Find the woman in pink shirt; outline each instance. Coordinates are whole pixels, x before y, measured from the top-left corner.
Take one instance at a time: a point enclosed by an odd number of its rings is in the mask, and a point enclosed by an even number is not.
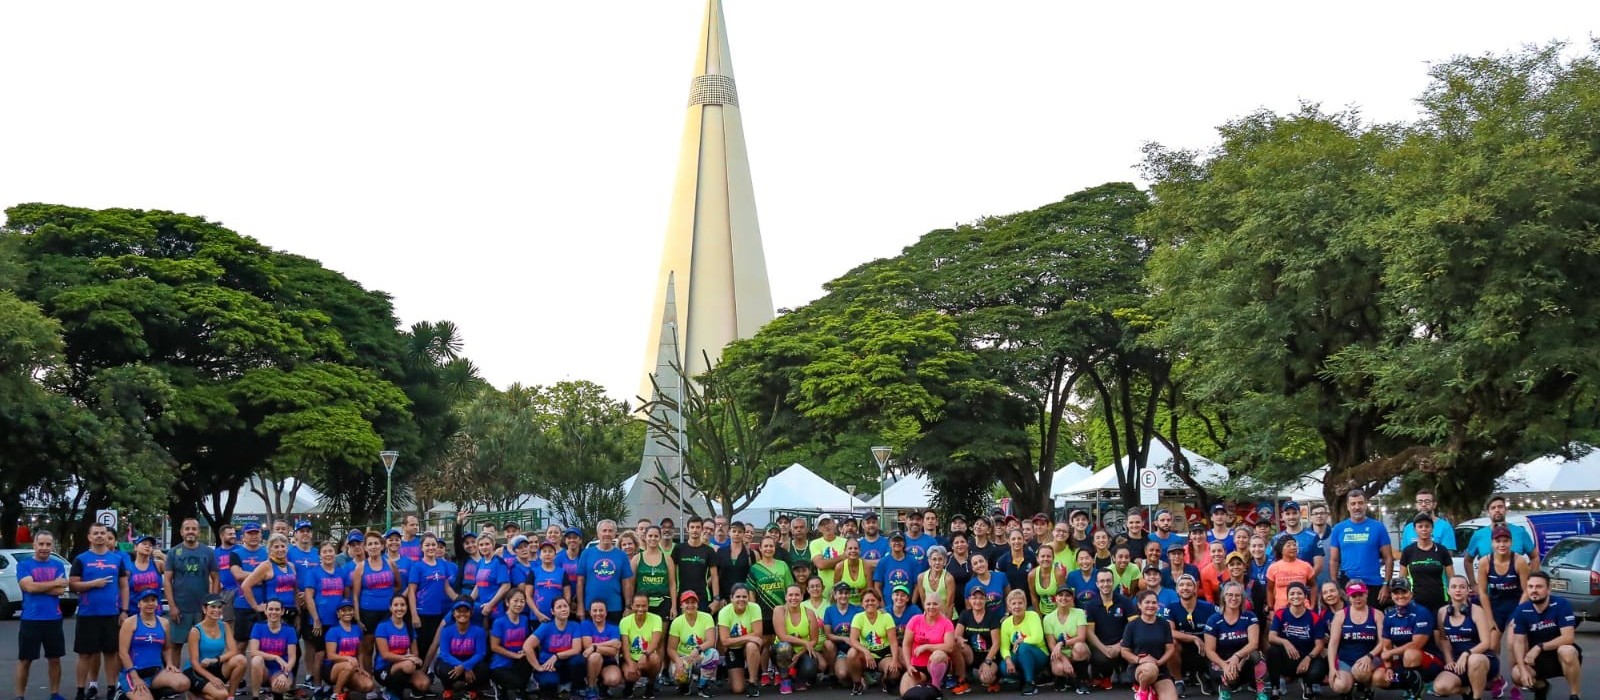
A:
[[[1269,608],[1273,611],[1282,609],[1288,605],[1287,594],[1288,587],[1295,583],[1301,583],[1309,588],[1315,582],[1315,573],[1312,566],[1303,560],[1298,559],[1298,541],[1292,537],[1283,537],[1278,544],[1277,560],[1268,567],[1267,574],[1268,586],[1267,591]]]
[[[937,688],[941,686],[950,662],[950,654],[956,650],[955,624],[943,613],[943,602],[937,595],[927,600],[923,614],[914,617],[906,624],[906,638],[904,642],[904,657],[909,660],[910,665],[931,679],[932,686]],[[901,694],[905,693],[917,684],[915,676],[920,674],[907,673],[901,679]]]

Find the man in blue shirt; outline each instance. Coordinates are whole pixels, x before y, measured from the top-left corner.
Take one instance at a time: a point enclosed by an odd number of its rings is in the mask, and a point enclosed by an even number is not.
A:
[[[1212,506],[1211,513],[1212,528],[1205,532],[1207,543],[1218,542],[1223,543],[1227,554],[1235,551],[1236,546],[1231,525],[1232,517],[1226,505],[1222,503],[1217,503]]]
[[[1318,545],[1319,535],[1301,520],[1301,506],[1296,501],[1288,501],[1282,505],[1283,530],[1273,537],[1269,547],[1269,552],[1276,552],[1278,542],[1286,538],[1294,538],[1299,546],[1298,558],[1311,564],[1314,571],[1322,570],[1324,554]]]
[[[1545,700],[1549,691],[1548,679],[1560,676],[1566,680],[1571,698],[1579,698],[1582,654],[1575,641],[1577,620],[1572,607],[1567,601],[1550,595],[1548,574],[1536,571],[1530,574],[1526,583],[1527,600],[1519,605],[1512,615],[1511,623],[1513,667],[1513,679],[1517,686],[1534,689],[1536,700]]]
[[[862,558],[870,562],[876,562],[888,554],[889,550],[889,541],[881,535],[879,527],[879,515],[874,512],[866,515],[863,519],[863,535],[859,540]]]
[[[889,537],[890,546],[889,555],[879,559],[873,571],[874,586],[881,592],[892,591],[895,586],[904,585],[909,588],[913,586],[925,566],[922,562],[908,555],[905,535],[897,532]]]
[[[404,515],[399,552],[400,556],[414,562],[420,560],[423,556],[423,544],[419,536],[420,524],[417,516],[413,514]]]
[[[75,672],[79,700],[94,700],[98,694],[98,683],[91,680],[103,666],[109,695],[116,688],[120,667],[119,650],[121,613],[128,608],[120,579],[127,575],[126,560],[122,553],[112,548],[115,534],[97,522],[89,527],[90,548],[73,559],[69,582],[70,588],[79,594],[74,649],[78,656]]]
[[[1186,544],[1187,540],[1183,535],[1172,530],[1173,522],[1173,517],[1170,511],[1163,509],[1156,512],[1153,520],[1155,529],[1147,536],[1152,541],[1159,542],[1162,546],[1164,551],[1170,550],[1175,546]]]
[[[1485,509],[1491,522],[1488,527],[1481,528],[1474,532],[1462,555],[1465,572],[1470,581],[1474,582],[1475,558],[1491,556],[1492,552],[1492,531],[1498,527],[1506,527],[1512,535],[1512,553],[1528,557],[1531,569],[1538,570],[1540,561],[1540,554],[1526,528],[1519,526],[1511,526],[1506,521],[1508,509],[1506,499],[1497,495],[1490,498]]]
[[[580,556],[577,568],[577,596],[582,602],[582,607],[576,612],[580,618],[594,601],[599,600],[606,604],[608,621],[617,625],[625,614],[623,600],[633,600],[634,574],[629,557],[615,544],[617,529],[615,522],[609,519],[600,521],[597,528],[599,542],[596,546],[585,549]]]
[[[41,529],[33,537],[33,557],[19,560],[15,572],[22,595],[21,620],[18,633],[18,660],[15,682],[16,697],[25,697],[31,664],[42,652],[47,661],[52,700],[63,700],[59,693],[61,680],[61,658],[65,653],[63,618],[59,602],[60,596],[66,592],[69,581],[66,566],[50,556],[53,550],[53,534]]]
[[[230,567],[236,583],[242,583],[263,562],[267,560],[268,550],[262,543],[262,528],[258,522],[248,522],[243,525],[242,541],[231,550]],[[242,645],[248,643],[251,631],[256,622],[262,621],[259,614],[252,608],[246,596],[235,591],[234,603],[234,617],[233,634],[235,641]],[[265,584],[252,591],[258,600],[264,600]]]
[[[1174,654],[1167,665],[1168,673],[1176,680],[1176,685],[1180,692],[1184,690],[1184,678],[1194,675],[1201,679],[1201,694],[1208,694],[1206,686],[1209,679],[1208,664],[1203,651],[1204,645],[1203,636],[1205,626],[1217,610],[1213,604],[1198,597],[1198,578],[1192,574],[1180,573],[1175,583],[1180,602],[1166,606],[1164,617],[1173,627],[1174,641],[1178,648],[1178,653]]]
[[[1436,498],[1431,490],[1424,488],[1418,490],[1414,498],[1414,504],[1418,514],[1426,513],[1433,519],[1434,529],[1432,541],[1453,553],[1458,551],[1453,525],[1436,513]],[[1413,521],[1406,524],[1402,531],[1398,549],[1402,550],[1417,539]]]
[[[1394,555],[1387,529],[1381,522],[1368,517],[1366,495],[1361,489],[1352,489],[1346,496],[1350,517],[1334,526],[1329,543],[1328,557],[1330,569],[1338,574],[1341,587],[1354,579],[1367,585],[1369,604],[1376,608],[1389,598],[1388,575],[1392,570]]]
[[[1409,583],[1403,577],[1395,579],[1389,586],[1395,604],[1384,613],[1382,634],[1391,644],[1380,652],[1380,660],[1404,671],[1398,679],[1400,687],[1406,688],[1407,697],[1420,698],[1424,683],[1431,682],[1444,667],[1436,647],[1433,634],[1436,623],[1435,615],[1413,601]],[[1374,682],[1377,687],[1391,687],[1393,679],[1385,674],[1375,674]]]
[[[925,560],[926,551],[930,548],[939,544],[935,537],[924,532],[924,518],[913,516],[907,520],[905,540],[907,552],[911,558],[921,562]]]

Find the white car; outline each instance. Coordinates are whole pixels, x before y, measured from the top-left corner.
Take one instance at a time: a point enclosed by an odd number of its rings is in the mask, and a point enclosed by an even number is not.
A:
[[[21,610],[22,594],[17,576],[17,566],[20,561],[34,556],[33,549],[0,549],[0,620],[10,620]],[[69,591],[62,595],[61,609],[65,617],[71,617],[75,612],[77,604],[77,594]],[[52,554],[52,558],[59,562],[70,571],[70,562],[58,555]]]

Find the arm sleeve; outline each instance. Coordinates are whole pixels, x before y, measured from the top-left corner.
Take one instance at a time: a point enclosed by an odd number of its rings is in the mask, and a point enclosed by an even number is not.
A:
[[[69,576],[82,578],[84,571],[84,566],[82,560],[79,558],[74,558],[72,561]]]

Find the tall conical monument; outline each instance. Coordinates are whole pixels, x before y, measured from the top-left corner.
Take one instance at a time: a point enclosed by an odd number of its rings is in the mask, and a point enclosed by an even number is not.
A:
[[[653,309],[662,311],[660,325],[650,324],[640,396],[655,398],[656,388],[673,400],[682,380],[671,368],[675,365],[691,378],[706,369],[705,356],[715,362],[728,342],[752,336],[774,316],[721,0],[708,0],[694,68],[674,190]],[[680,465],[676,453],[661,446],[653,433],[647,440],[639,474],[627,497],[632,518],[658,518],[678,514],[647,481],[658,476],[658,463],[670,479],[676,477]],[[664,420],[682,428],[680,416],[667,415]]]

